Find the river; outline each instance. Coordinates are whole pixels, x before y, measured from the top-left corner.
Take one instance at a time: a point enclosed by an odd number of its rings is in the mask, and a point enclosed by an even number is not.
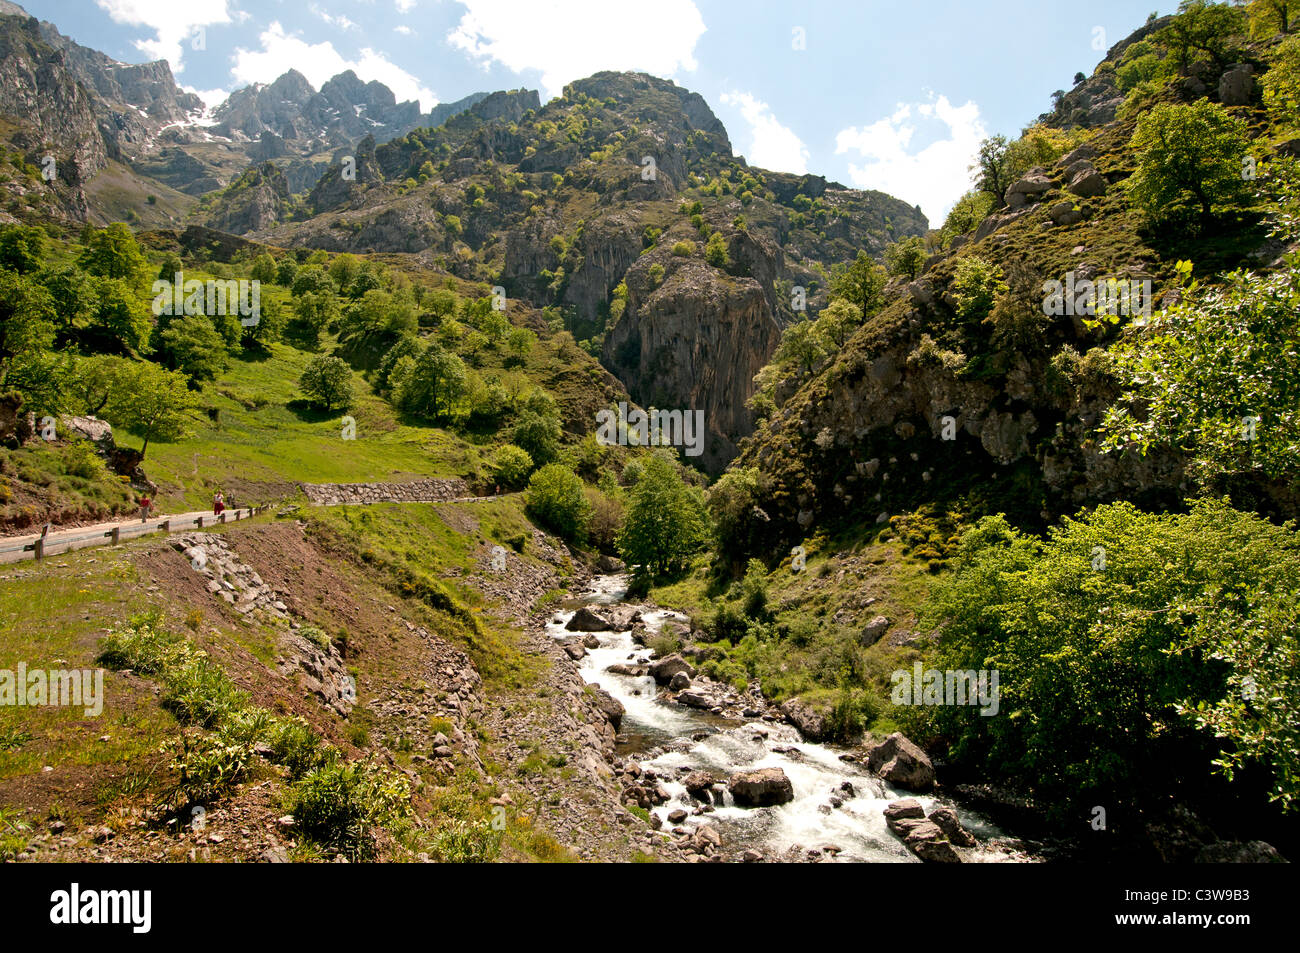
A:
[[[914,796],[928,812],[939,803],[953,806],[964,826],[983,842],[1004,835],[984,818],[952,801],[897,790],[868,775],[860,765],[840,758],[849,749],[805,741],[793,726],[761,720],[730,719],[660,698],[654,679],[606,672],[609,665],[645,663],[653,657],[651,651],[633,640],[631,630],[593,633],[599,641],[578,663],[584,681],[597,684],[626,708],[617,738],[619,755],[655,772],[672,798],[652,810],[662,818],[679,809],[688,815],[677,825],[686,828],[706,823],[716,826],[730,852],[754,849],[769,859],[831,859],[862,862],[920,862],[887,828],[882,811],[891,801]],[[776,807],[737,808],[728,792],[721,803],[704,812],[680,781],[691,770],[710,770],[722,781],[737,771],[779,766],[793,784],[794,800]],[[578,599],[570,602],[546,624],[547,633],[560,640],[576,635],[564,627],[580,605],[619,606],[627,592],[627,578],[621,575],[594,576]],[[643,610],[641,621],[653,632],[670,620],[686,622],[686,617],[667,609]],[[1010,860],[1006,851],[972,850],[970,861]]]

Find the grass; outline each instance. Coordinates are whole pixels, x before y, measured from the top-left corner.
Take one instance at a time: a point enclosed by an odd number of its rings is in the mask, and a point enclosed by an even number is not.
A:
[[[342,412],[329,415],[302,407],[296,380],[315,355],[277,343],[263,359],[235,359],[226,373],[203,392],[203,403],[219,413],[216,421],[198,414],[190,438],[174,443],[152,443],[143,466],[160,488],[160,503],[186,509],[206,507],[215,489],[263,483],[271,486],[260,495],[270,499],[291,491],[293,482],[398,482],[422,477],[453,476],[475,477],[484,467],[477,447],[444,430],[401,424],[388,403],[375,395],[360,374],[354,374],[355,405],[348,413],[356,419],[356,441],[343,441]],[[259,500],[259,491],[252,487],[249,503]],[[140,441],[130,436],[122,442],[137,447]]]

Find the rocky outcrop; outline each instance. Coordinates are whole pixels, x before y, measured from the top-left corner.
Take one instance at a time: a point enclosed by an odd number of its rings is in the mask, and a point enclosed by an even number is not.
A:
[[[737,805],[745,807],[764,807],[782,804],[794,800],[793,784],[780,767],[771,767],[754,770],[739,772],[733,775],[728,782],[728,789]]]
[[[273,163],[267,162],[260,167],[248,170],[216,199],[206,221],[211,227],[235,234],[244,234],[263,229],[283,220],[289,203],[290,192],[283,173]]]
[[[689,677],[694,677],[695,669],[684,659],[679,654],[675,653],[650,663],[649,673],[658,684],[668,684],[674,676],[680,673],[684,673]]]
[[[884,815],[890,830],[903,841],[904,845],[923,861],[937,863],[961,863],[963,858],[936,819],[935,815],[943,816],[945,824],[955,820],[955,813],[950,821],[942,808],[927,818],[920,803],[914,799],[909,798],[893,802],[885,808]],[[957,829],[969,836],[958,824]]]
[[[589,632],[608,631],[614,628],[613,624],[590,606],[583,606],[577,610],[564,627],[571,631]]]
[[[826,713],[797,698],[789,698],[781,705],[780,711],[792,725],[798,729],[805,739],[815,742],[825,740],[828,729]]]
[[[890,784],[917,792],[927,791],[934,785],[935,775],[933,765],[925,752],[900,733],[895,732],[867,752],[865,763],[868,771]]]

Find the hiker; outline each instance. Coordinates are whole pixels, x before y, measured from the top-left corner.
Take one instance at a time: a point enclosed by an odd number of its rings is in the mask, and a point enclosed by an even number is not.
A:
[[[141,516],[141,523],[146,522],[149,517],[152,506],[152,501],[148,495],[144,493],[139,500],[139,504]]]
[[[232,494],[226,498],[225,503],[225,507],[234,510],[239,509]]]
[[[214,497],[214,516],[219,516],[224,509],[224,501],[222,491],[217,491]]]

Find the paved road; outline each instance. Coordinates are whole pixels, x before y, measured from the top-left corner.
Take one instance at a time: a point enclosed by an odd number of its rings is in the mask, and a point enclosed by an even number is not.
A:
[[[202,518],[204,528],[251,517],[255,513],[251,507],[225,511],[220,517],[215,517],[210,510],[173,514],[152,515],[146,523],[136,518],[50,531],[44,538],[44,553],[46,557],[79,549],[111,544],[113,530],[118,530],[118,540],[121,541],[163,530],[165,523],[169,532],[183,532],[197,529]],[[43,537],[39,532],[20,536],[0,537],[0,564],[34,558],[33,545]]]

